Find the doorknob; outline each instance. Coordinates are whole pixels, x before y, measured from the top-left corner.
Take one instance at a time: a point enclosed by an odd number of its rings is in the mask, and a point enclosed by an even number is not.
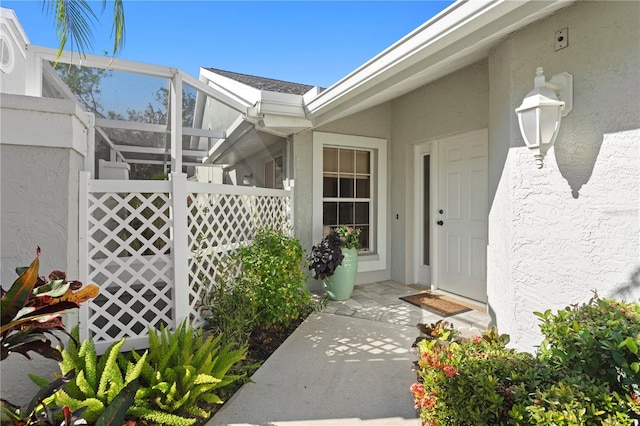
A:
[[[443,225],[443,221],[442,220],[438,220],[440,221],[437,221],[437,225],[442,226]]]

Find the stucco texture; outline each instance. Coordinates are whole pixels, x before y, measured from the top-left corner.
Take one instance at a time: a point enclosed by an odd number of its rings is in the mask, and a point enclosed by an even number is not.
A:
[[[69,278],[78,279],[78,176],[84,165],[84,156],[72,147],[88,144],[86,132],[74,115],[37,111],[38,105],[48,105],[48,100],[24,97],[24,103],[30,107],[20,120],[16,109],[9,110],[3,105],[1,112],[2,128],[0,134],[0,179],[2,183],[0,192],[1,258],[1,277],[4,288],[8,288],[16,279],[15,267],[28,265],[35,257],[37,247],[41,247],[40,266],[40,275],[46,276],[55,269],[66,271]],[[27,373],[33,373],[48,377],[57,368],[54,363],[36,355],[31,362],[18,355],[14,354],[2,361],[0,378],[2,397],[14,403],[26,404],[39,388],[27,378]],[[29,131],[20,131],[28,126]]]
[[[500,331],[511,335],[513,345],[521,349],[534,350],[541,338],[533,311],[556,310],[568,305],[587,301],[595,290],[601,296],[637,300],[640,294],[640,103],[640,2],[581,2],[512,35],[492,51],[489,59],[491,96],[490,143],[490,201],[488,267],[489,306]],[[574,76],[574,110],[564,118],[555,146],[546,156],[543,169],[536,169],[533,154],[524,146],[514,111],[532,86],[537,66],[544,66],[546,78],[566,70]],[[565,27],[569,29],[569,47],[554,51],[554,32]]]
[[[397,99],[392,102],[391,115],[392,119],[390,151],[391,171],[390,180],[391,234],[396,237],[391,239],[391,278],[399,282],[411,283],[414,279],[413,273],[414,255],[413,224],[414,189],[413,148],[416,143],[436,140],[442,137],[488,127],[489,117],[487,105],[489,95],[487,61],[482,61],[460,70]]]
[[[318,191],[322,192],[322,188],[313,188],[313,173],[314,167],[322,167],[322,163],[317,163],[313,158],[313,131],[304,131],[293,136],[293,142],[294,170],[293,177],[295,185],[294,194],[294,219],[296,235],[300,240],[304,249],[308,252],[316,241],[312,241],[313,195]],[[314,129],[316,131],[332,133],[380,138],[389,140],[390,118],[390,104],[386,103],[381,105]],[[389,279],[390,275],[388,266],[385,270],[372,272],[362,272],[358,273],[356,284],[379,281]],[[321,283],[312,279],[308,286],[312,289],[321,289]],[[387,241],[389,241],[389,225],[387,221]],[[387,243],[387,258],[388,260],[390,247]]]

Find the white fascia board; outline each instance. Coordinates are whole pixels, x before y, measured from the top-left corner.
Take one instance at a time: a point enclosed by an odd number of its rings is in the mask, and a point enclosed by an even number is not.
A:
[[[286,137],[312,127],[312,123],[306,116],[306,112],[302,95],[289,94],[270,91],[261,91],[261,99],[255,106],[247,108],[246,119],[256,125],[261,131],[282,137]]]
[[[303,95],[303,101],[305,105],[320,94],[322,92],[321,91],[320,87],[316,86],[315,86]]]
[[[229,78],[213,72],[205,68],[200,68],[200,76],[201,80],[206,78],[207,84],[227,96],[248,107],[253,105],[260,100],[261,90],[252,87]]]
[[[286,137],[292,134],[311,128],[312,124],[310,120],[304,117],[297,117],[277,115],[273,115],[266,115],[257,123],[260,130],[272,133],[279,136]]]
[[[255,105],[257,114],[263,115],[272,114],[297,117],[305,117],[305,111],[303,103],[303,97],[300,95],[289,94],[267,91],[262,91],[261,96],[261,100]]]
[[[30,42],[14,11],[15,10],[0,7],[0,21],[5,24],[7,30],[15,41],[22,56],[26,59],[26,46],[30,44]]]
[[[326,90],[307,103],[308,115],[312,119],[321,115],[338,104],[346,102],[352,97],[365,90],[390,78],[424,59],[437,54],[445,59],[449,54],[454,55],[461,47],[457,42],[497,20],[519,9],[527,10],[527,16],[535,14],[534,10],[542,10],[555,6],[556,10],[574,2],[574,0],[558,0],[540,1],[536,0],[518,1],[507,0],[473,1],[460,0],[449,7]],[[526,17],[514,13],[513,18],[515,22]]]

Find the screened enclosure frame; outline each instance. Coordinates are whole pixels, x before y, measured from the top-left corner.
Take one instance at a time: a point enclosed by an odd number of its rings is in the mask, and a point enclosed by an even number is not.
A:
[[[91,171],[95,177],[96,139],[104,141],[110,149],[110,160],[119,162],[168,165],[171,171],[181,172],[183,166],[216,167],[221,166],[207,161],[219,147],[229,145],[227,138],[241,122],[235,121],[227,131],[220,131],[198,128],[198,123],[191,123],[191,127],[183,125],[183,92],[185,88],[195,91],[196,98],[202,96],[206,100],[212,98],[243,115],[251,105],[222,93],[205,82],[195,78],[176,68],[147,64],[114,58],[91,55],[82,56],[78,54],[66,51],[58,58],[56,49],[30,45],[27,48],[26,87],[26,95],[30,96],[43,97],[43,88],[45,83],[55,86],[56,97],[70,99],[87,112],[95,131],[89,135],[90,141],[85,162],[85,169]],[[63,81],[51,64],[58,66],[72,65],[116,72],[130,73],[134,75],[160,78],[168,81],[167,88],[166,123],[162,124],[149,123],[100,116],[93,111],[89,111]],[[154,146],[142,145],[132,138],[131,143],[124,143],[109,136],[114,132],[121,134],[147,135],[147,141],[155,138],[165,142]],[[197,141],[201,138],[207,138],[206,147],[187,148],[183,146],[186,140]]]

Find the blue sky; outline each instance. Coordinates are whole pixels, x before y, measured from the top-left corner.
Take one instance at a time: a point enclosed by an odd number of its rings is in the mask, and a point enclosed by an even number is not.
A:
[[[330,86],[447,7],[452,1],[293,1],[157,1],[125,0],[126,44],[120,58],[179,68],[196,77],[201,66],[325,87]],[[0,6],[14,10],[32,44],[54,47],[58,46],[52,19],[48,17],[41,0],[17,1],[1,0]],[[101,2],[94,1],[100,22],[95,27],[95,41],[92,53],[101,54],[112,47],[110,13],[111,4],[101,13]]]

